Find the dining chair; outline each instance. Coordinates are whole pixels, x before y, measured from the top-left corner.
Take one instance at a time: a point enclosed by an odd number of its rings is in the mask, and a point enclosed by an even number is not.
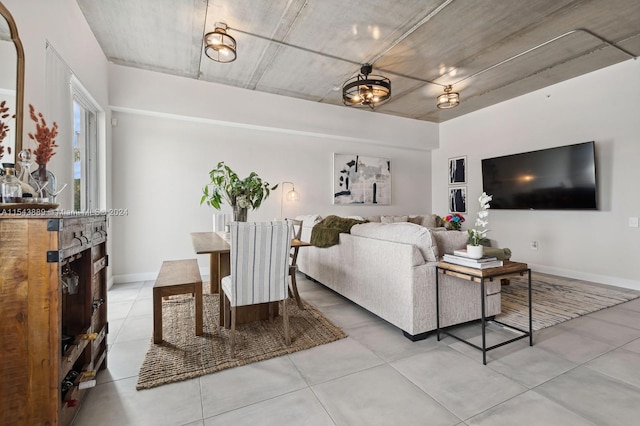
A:
[[[304,310],[304,306],[302,302],[298,291],[296,279],[298,251],[300,247],[292,247],[290,251],[289,274],[291,281],[291,287],[289,291],[290,297],[294,297],[300,310]],[[303,220],[286,219],[291,225],[293,238],[297,240],[301,239]]]
[[[235,358],[236,307],[241,306],[282,301],[282,313],[286,344],[290,346],[289,320],[288,316],[287,301],[289,296],[287,281],[289,273],[289,254],[291,246],[291,225],[283,220],[272,222],[230,222],[230,229],[231,236],[230,243],[230,275],[223,278],[221,283],[225,298],[225,315],[231,312],[231,357]],[[273,313],[270,307],[269,312],[269,319],[273,320]]]

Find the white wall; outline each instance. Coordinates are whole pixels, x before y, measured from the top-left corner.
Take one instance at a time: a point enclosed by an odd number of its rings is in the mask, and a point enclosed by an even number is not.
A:
[[[255,171],[271,182],[294,181],[303,201],[285,206],[285,216],[318,212],[322,214],[447,213],[447,158],[467,154],[469,163],[469,195],[472,200],[481,192],[480,162],[483,158],[592,140],[596,140],[601,208],[595,212],[493,211],[490,216],[491,238],[514,250],[514,258],[530,263],[536,270],[640,289],[637,260],[640,254],[640,230],[626,226],[628,218],[640,216],[640,197],[637,191],[640,123],[637,118],[640,101],[640,62],[631,60],[439,125],[281,97],[116,66],[109,67],[75,0],[2,0],[15,18],[26,56],[25,107],[31,102],[49,118],[46,99],[45,48],[49,41],[105,112],[106,123],[110,123],[109,103],[115,107],[118,126],[114,128],[115,149],[112,159],[110,126],[103,127],[101,152],[106,161],[102,188],[107,207],[127,208],[130,215],[112,218],[114,252],[109,270],[122,278],[153,275],[164,258],[193,257],[188,232],[210,230],[212,209],[199,206],[200,186],[206,182],[206,172],[218,161],[223,159],[243,174]],[[338,206],[331,205],[332,152],[351,152],[392,158],[394,205],[384,207]],[[280,216],[280,194],[277,190],[259,211],[250,213],[250,219],[261,220]],[[24,142],[34,126],[25,115]],[[111,200],[110,164],[114,165],[113,185],[117,192]],[[531,252],[529,243],[538,240],[541,249]],[[470,201],[470,222],[478,208]]]
[[[110,165],[110,129],[103,124],[110,121],[110,113],[108,109],[108,73],[107,60],[86,21],[75,0],[1,0],[14,18],[25,53],[25,89],[24,98],[25,104],[23,128],[23,146],[35,148],[35,143],[29,140],[27,133],[35,131],[35,125],[29,117],[28,105],[33,104],[37,111],[42,113],[49,124],[56,120],[55,115],[63,112],[48,110],[49,100],[47,96],[46,79],[46,44],[50,43],[82,84],[105,112],[104,119],[99,130],[101,134],[100,159],[101,198],[107,207],[111,201],[108,163]],[[63,168],[71,170],[71,159],[55,155],[47,167],[55,174]],[[57,145],[69,144],[73,141],[57,138]],[[59,186],[68,183],[66,191],[70,191],[73,182],[58,182]],[[67,134],[72,134],[72,129],[68,129]]]
[[[194,257],[189,233],[212,230],[212,215],[216,210],[199,204],[202,188],[208,182],[208,171],[223,160],[243,177],[253,171],[272,184],[292,180],[301,196],[301,202],[284,204],[284,216],[291,217],[300,214],[368,215],[431,212],[431,149],[437,145],[438,128],[436,124],[332,106],[119,66],[110,65],[110,102],[117,125],[113,127],[114,207],[128,210],[126,215],[112,218],[114,249],[111,265],[117,282],[155,278],[163,260]],[[332,206],[333,152],[391,158],[393,204],[389,206]],[[280,216],[281,191],[279,187],[257,211],[249,211],[249,220],[270,220]],[[203,271],[208,271],[208,258],[200,255],[199,262]],[[231,213],[226,205],[222,211]]]
[[[640,217],[640,193],[637,186],[640,181],[640,119],[640,61],[630,60],[440,124],[440,149],[433,151],[433,207],[435,213],[447,211],[447,158],[466,155],[468,163],[468,210],[466,228],[473,225],[478,208],[477,198],[482,191],[481,159],[594,140],[596,144],[599,207],[598,211],[542,211],[492,210],[489,217],[489,237],[513,251],[513,259],[529,263],[533,270],[609,284],[640,289],[640,229],[628,227],[628,217]],[[539,242],[539,251],[530,250],[531,241]]]
[[[108,105],[108,71],[106,58],[97,42],[75,0],[58,0],[54,2],[47,0],[2,0],[4,4],[14,17],[25,52],[25,107],[24,144],[30,143],[26,133],[35,131],[35,126],[28,117],[28,103],[33,104],[36,109],[43,112],[46,119],[52,112],[46,110],[47,101],[46,97],[46,43],[48,42],[53,46],[77,77],[101,106],[106,110]]]

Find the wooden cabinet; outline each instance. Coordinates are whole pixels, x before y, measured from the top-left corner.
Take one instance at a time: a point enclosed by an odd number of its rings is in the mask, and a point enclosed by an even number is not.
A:
[[[107,368],[107,274],[108,258],[106,249],[107,225],[105,215],[70,216],[51,213],[35,216],[0,213],[0,425],[69,425],[92,382],[97,370]]]

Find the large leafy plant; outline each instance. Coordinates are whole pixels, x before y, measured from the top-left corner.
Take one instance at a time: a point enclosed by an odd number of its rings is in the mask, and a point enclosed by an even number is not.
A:
[[[227,203],[231,206],[237,206],[241,208],[246,208],[257,209],[262,203],[278,185],[271,187],[269,183],[261,179],[255,172],[251,172],[246,178],[242,179],[228,166],[223,162],[219,162],[216,167],[209,172],[210,182],[204,186],[200,203],[208,205],[216,209],[220,209],[223,201]]]

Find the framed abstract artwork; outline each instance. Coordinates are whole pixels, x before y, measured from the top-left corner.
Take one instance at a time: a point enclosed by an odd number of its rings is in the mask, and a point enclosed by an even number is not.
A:
[[[370,157],[353,154],[342,154],[334,153],[333,192],[333,204],[391,205],[391,181],[390,160],[385,158]]]
[[[467,183],[466,178],[466,156],[459,157],[451,158],[449,160],[448,173],[449,171],[449,184],[462,184]]]
[[[466,213],[467,209],[466,207],[467,189],[465,185],[460,187],[449,187],[449,212],[454,213]]]

